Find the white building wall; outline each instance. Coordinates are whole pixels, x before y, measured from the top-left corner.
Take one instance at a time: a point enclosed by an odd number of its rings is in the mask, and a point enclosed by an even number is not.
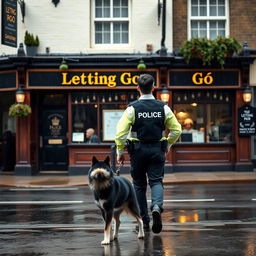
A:
[[[62,54],[69,53],[73,54],[86,53],[94,54],[101,53],[146,53],[146,44],[153,44],[153,52],[160,49],[162,33],[162,27],[158,25],[157,16],[157,5],[158,1],[154,0],[130,0],[131,8],[131,15],[130,24],[131,28],[130,41],[130,45],[123,47],[98,47],[93,45],[91,32],[92,20],[91,21],[92,0],[61,0],[56,8],[50,0],[25,0],[26,8],[25,23],[21,22],[21,17],[20,8],[18,4],[18,44],[24,41],[24,34],[26,30],[34,35],[38,35],[40,40],[39,53],[46,53],[46,47],[50,47],[50,53],[58,53]],[[167,0],[166,40],[165,42],[169,52],[172,52],[172,0]],[[18,49],[0,44],[0,55],[5,54],[16,54]]]

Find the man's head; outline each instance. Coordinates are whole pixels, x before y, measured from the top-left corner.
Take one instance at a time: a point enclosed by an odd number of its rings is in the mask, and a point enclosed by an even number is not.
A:
[[[93,128],[88,128],[86,131],[86,138],[90,138],[94,133],[95,132]]]
[[[185,119],[183,125],[184,123],[184,128],[188,130],[192,129],[193,125],[193,120],[191,118],[187,118]]]
[[[147,74],[141,74],[138,79],[138,85],[141,92],[141,93],[146,94],[150,94],[152,91],[154,87],[154,79],[151,75]]]

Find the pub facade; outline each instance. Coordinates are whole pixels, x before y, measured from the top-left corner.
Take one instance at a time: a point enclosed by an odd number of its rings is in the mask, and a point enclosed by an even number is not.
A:
[[[227,60],[226,68],[222,69],[217,66],[203,68],[198,62],[185,63],[183,59],[171,56],[163,57],[158,56],[144,57],[147,68],[143,70],[137,69],[134,63],[127,62],[127,57],[110,56],[104,59],[95,56],[91,59],[78,57],[79,61],[72,63],[67,70],[52,69],[53,63],[59,63],[60,59],[56,58],[47,59],[38,57],[31,58],[26,57],[10,57],[4,65],[13,66],[12,70],[1,71],[1,91],[0,96],[4,111],[1,117],[3,127],[15,134],[16,143],[15,149],[16,159],[13,173],[17,175],[31,175],[35,173],[65,173],[71,175],[86,174],[91,164],[91,160],[94,155],[101,159],[108,155],[113,158],[113,149],[116,124],[128,104],[138,98],[137,85],[137,79],[140,73],[150,73],[156,80],[155,98],[161,99],[162,91],[168,92],[169,98],[167,102],[184,128],[186,119],[192,119],[192,132],[183,131],[180,139],[171,149],[166,161],[166,172],[199,171],[253,171],[253,165],[251,159],[251,137],[239,132],[239,109],[245,105],[243,98],[243,93],[248,83],[249,75],[249,65],[253,61],[253,57],[240,57]],[[32,113],[25,117],[12,118],[7,115],[8,107],[15,102],[15,94],[19,86],[25,93],[25,102],[31,106]],[[87,136],[87,129],[93,129],[97,140],[91,143]],[[129,158],[127,154],[124,171],[129,170]],[[101,67],[97,64],[101,60]]]

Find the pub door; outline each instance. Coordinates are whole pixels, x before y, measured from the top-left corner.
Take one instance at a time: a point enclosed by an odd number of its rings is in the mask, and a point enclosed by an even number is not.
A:
[[[67,131],[67,111],[64,106],[58,107],[55,106],[51,108],[47,107],[42,109],[40,115],[40,125],[39,129],[40,139],[40,149],[39,153],[40,163],[40,170],[53,171],[60,171],[67,170],[68,164],[67,136],[66,138]]]

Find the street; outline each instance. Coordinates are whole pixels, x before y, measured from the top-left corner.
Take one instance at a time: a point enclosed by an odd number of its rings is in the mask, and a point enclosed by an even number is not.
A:
[[[103,222],[99,211],[94,202],[92,194],[88,186],[73,187],[31,188],[10,188],[4,187],[0,188],[0,255],[24,256],[59,255],[99,255],[124,256],[142,255],[167,256],[215,256],[256,256],[256,183],[228,183],[217,184],[165,185],[165,210],[163,214],[163,232],[156,236],[151,232],[146,234],[145,240],[138,240],[135,230],[135,220],[122,214],[119,239],[108,246],[101,246],[100,242],[103,240]],[[150,199],[150,192],[148,188],[148,199]]]

